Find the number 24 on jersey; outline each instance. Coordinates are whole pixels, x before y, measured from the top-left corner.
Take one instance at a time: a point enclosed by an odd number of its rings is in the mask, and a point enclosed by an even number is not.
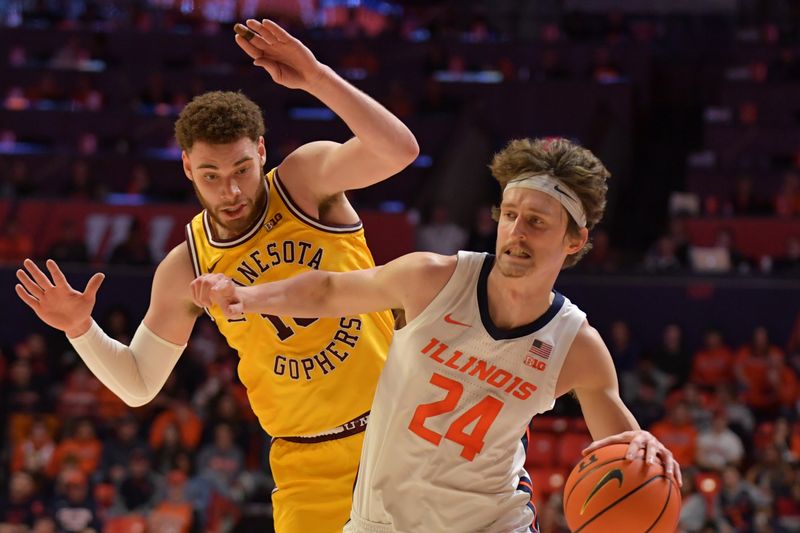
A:
[[[501,401],[488,395],[470,408],[455,420],[451,424],[443,436],[423,425],[426,419],[432,417],[446,414],[456,409],[463,393],[463,385],[459,382],[448,378],[435,372],[430,379],[430,383],[437,387],[444,389],[447,393],[443,399],[435,402],[419,405],[415,411],[409,426],[410,430],[424,439],[438,446],[443,438],[455,442],[463,447],[461,456],[471,462],[484,446],[484,437],[505,404]],[[470,433],[465,432],[465,428],[474,422],[475,426]]]

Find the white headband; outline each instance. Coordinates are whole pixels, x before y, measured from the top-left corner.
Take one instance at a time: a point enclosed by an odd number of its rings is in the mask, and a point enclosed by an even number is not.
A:
[[[559,201],[576,222],[580,228],[586,228],[586,215],[582,203],[576,193],[562,181],[547,174],[524,174],[507,183],[505,190],[516,188],[525,188],[540,191],[550,196]]]

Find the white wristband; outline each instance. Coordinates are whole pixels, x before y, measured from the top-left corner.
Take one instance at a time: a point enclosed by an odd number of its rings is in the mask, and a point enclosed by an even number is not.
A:
[[[94,321],[86,333],[78,337],[68,339],[87,366],[100,381],[128,405],[134,407],[144,405],[153,399],[163,386],[186,346],[177,345],[167,341],[154,334],[145,324],[141,323],[134,336],[129,347],[109,337]]]

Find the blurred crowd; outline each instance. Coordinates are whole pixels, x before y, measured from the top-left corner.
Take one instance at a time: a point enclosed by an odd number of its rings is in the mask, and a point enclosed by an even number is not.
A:
[[[452,128],[430,134],[443,144],[377,194],[395,202],[416,222],[416,249],[451,254],[460,249],[494,252],[495,226],[485,195],[465,208],[473,183],[489,182],[485,164],[508,137],[473,116],[481,109],[473,95],[510,87],[553,84],[557,93],[573,82],[599,89],[632,86],[623,103],[636,111],[629,132],[607,103],[596,106],[584,141],[613,168],[608,222],[592,232],[593,250],[575,269],[580,274],[642,273],[652,275],[701,273],[800,277],[800,106],[798,102],[800,3],[785,1],[741,1],[736,15],[647,15],[567,13],[562,2],[322,2],[205,0],[201,1],[0,1],[0,29],[60,32],[62,44],[49,50],[14,42],[3,59],[0,99],[0,201],[16,206],[38,197],[97,202],[194,202],[191,189],[180,174],[170,123],[191,97],[213,87],[205,76],[238,76],[243,66],[204,44],[160,59],[143,79],[112,78],[126,67],[108,44],[110,33],[213,36],[229,30],[230,21],[265,14],[318,43],[335,69],[353,82],[384,81],[394,59],[381,52],[423,46],[416,92],[396,80],[376,88],[378,99],[405,121],[425,120],[420,136],[441,121]],[[237,357],[208,321],[200,321],[175,372],[155,401],[138,409],[127,408],[91,375],[62,337],[32,333],[0,344],[0,533],[171,531],[183,533],[271,530],[269,440],[254,418],[236,373]],[[800,315],[788,339],[771,339],[771,324],[754,320],[751,341],[738,347],[725,342],[732,332],[708,328],[701,346],[688,345],[679,324],[665,324],[660,344],[642,340],[623,319],[602,332],[616,363],[624,399],[639,420],[673,451],[684,468],[682,533],[800,532]],[[534,421],[528,464],[537,487],[542,533],[566,532],[558,489],[589,435],[576,419],[577,407],[565,398],[551,415]],[[34,228],[22,226],[11,208],[0,226],[0,262],[16,266],[23,257],[47,256],[60,262],[152,267],[151,228],[138,221],[127,227],[126,236],[100,259],[89,252],[84,226],[64,224],[51,248],[37,251]],[[694,43],[706,36],[745,50],[713,72],[712,91],[692,101],[698,86],[689,67],[664,81],[669,57],[687,37]],[[4,120],[39,111],[54,121],[64,112],[103,124],[131,117],[165,121],[166,128],[145,126],[103,133],[84,126],[56,142]],[[299,129],[317,127],[301,117],[312,105],[287,98],[277,111],[284,114],[270,158],[276,161],[300,143]],[[138,318],[119,307],[98,320],[110,336],[127,343]],[[518,51],[487,57],[480,50],[514,41],[536,45],[535,60]],[[696,239],[696,219],[721,221],[709,238]],[[640,64],[618,52],[622,43],[630,50],[652,50],[652,57]],[[788,229],[770,251],[759,248],[777,226]],[[360,190],[351,198],[360,208],[381,206]],[[702,67],[717,63],[714,46],[705,56],[692,45]],[[768,224],[752,237],[741,220]],[[786,89],[786,99],[770,91]]]

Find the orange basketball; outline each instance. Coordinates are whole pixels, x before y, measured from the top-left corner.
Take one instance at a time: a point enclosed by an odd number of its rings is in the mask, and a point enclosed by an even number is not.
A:
[[[661,463],[647,464],[643,458],[643,449],[638,458],[631,461],[624,459],[629,444],[614,444],[599,449],[583,459],[572,471],[565,484],[563,501],[565,517],[570,528],[574,533],[604,533],[613,532],[636,533],[673,533],[677,527],[681,505],[680,489],[674,478],[667,476]]]

